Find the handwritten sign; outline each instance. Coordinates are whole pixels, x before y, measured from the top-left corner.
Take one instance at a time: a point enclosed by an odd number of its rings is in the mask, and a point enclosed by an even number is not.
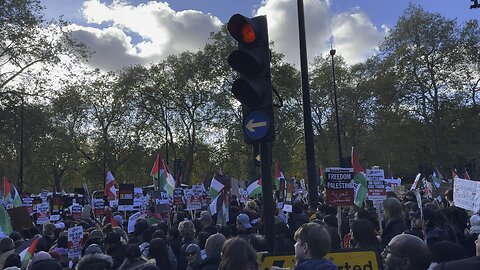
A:
[[[454,189],[453,197],[455,206],[468,210],[476,212],[480,209],[480,182],[458,178],[454,179],[453,189]]]

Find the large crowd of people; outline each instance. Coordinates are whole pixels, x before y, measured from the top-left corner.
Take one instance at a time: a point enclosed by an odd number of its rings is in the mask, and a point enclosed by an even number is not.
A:
[[[220,224],[216,214],[212,216],[209,211],[180,211],[156,213],[153,206],[149,206],[145,216],[136,220],[133,231],[129,235],[127,228],[128,214],[111,209],[102,220],[94,217],[90,207],[84,206],[80,221],[72,219],[67,210],[58,222],[35,226],[27,230],[15,231],[0,240],[0,269],[15,270],[23,269],[36,270],[74,269],[83,270],[132,270],[149,269],[172,270],[260,270],[259,253],[294,253],[296,263],[295,270],[321,269],[334,270],[338,267],[324,256],[332,250],[357,248],[373,250],[381,254],[383,269],[411,269],[415,270],[440,269],[480,269],[480,213],[469,213],[453,204],[453,190],[445,191],[444,201],[440,203],[424,198],[419,202],[413,191],[407,192],[401,197],[391,191],[383,202],[383,214],[379,215],[372,203],[365,201],[363,209],[355,206],[333,207],[320,203],[317,209],[312,209],[302,200],[294,200],[291,213],[286,216],[281,211],[275,215],[275,238],[273,243],[267,242],[264,233],[262,205],[261,197],[242,203],[233,195],[228,207],[228,222]],[[81,226],[83,230],[83,247],[80,258],[69,258],[69,245],[67,229],[75,226]],[[29,261],[15,251],[30,239],[36,237],[38,242]],[[270,269],[283,269],[275,266]]]

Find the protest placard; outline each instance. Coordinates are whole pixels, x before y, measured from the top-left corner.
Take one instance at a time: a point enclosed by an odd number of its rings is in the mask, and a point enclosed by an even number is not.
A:
[[[382,169],[367,169],[366,172],[368,191],[368,199],[373,200],[382,200],[382,201],[386,199],[386,187],[384,174],[384,170]]]
[[[134,210],[133,206],[134,196],[134,184],[119,184],[119,195],[118,206],[118,210],[123,211],[130,211]]]
[[[103,217],[105,214],[105,202],[103,198],[101,199],[95,198],[91,200],[93,201],[92,202],[93,210],[95,217]]]
[[[175,188],[173,191],[173,205],[177,207],[183,205],[184,203],[184,190],[181,188]]]
[[[76,258],[74,257],[80,258],[82,254],[83,244],[83,227],[81,226],[75,226],[77,227],[68,228],[68,258],[71,259]]]
[[[167,192],[161,191],[157,190],[159,191],[154,191],[153,196],[154,200],[155,212],[158,213],[159,213],[172,210],[171,209],[170,202]]]
[[[325,172],[326,178],[326,204],[333,206],[349,206],[354,204],[354,168],[326,168]]]
[[[136,212],[129,217],[128,221],[128,225],[127,230],[129,234],[134,232],[134,228],[136,221],[140,218],[145,217],[145,215],[140,212]]]
[[[36,223],[40,225],[45,224],[50,222],[50,206],[47,200],[42,202],[43,203],[37,204],[37,219]]]
[[[32,222],[26,206],[21,206],[23,207],[19,207],[8,209],[7,210],[8,214],[9,214],[12,226],[15,231],[19,231],[19,232],[25,229],[28,229],[34,226]]]
[[[458,178],[454,178],[453,193],[454,205],[461,208],[475,212],[477,212],[480,208],[480,182]]]

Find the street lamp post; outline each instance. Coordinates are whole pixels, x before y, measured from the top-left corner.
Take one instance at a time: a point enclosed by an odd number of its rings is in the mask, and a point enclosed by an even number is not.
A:
[[[334,106],[336,118],[336,125],[338,148],[338,152],[339,166],[343,168],[342,148],[341,144],[340,127],[339,122],[338,105],[337,101],[336,84],[335,70],[334,63],[334,56],[336,52],[336,50],[332,48],[330,51],[331,58],[332,64],[333,85],[334,101]]]

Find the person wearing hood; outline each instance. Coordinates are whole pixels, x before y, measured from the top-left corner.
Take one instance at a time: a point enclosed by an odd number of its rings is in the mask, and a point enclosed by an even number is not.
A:
[[[113,270],[118,269],[118,268],[123,262],[125,258],[125,245],[122,243],[120,234],[115,232],[110,232],[105,238],[105,247],[106,253],[112,257],[113,261]]]
[[[201,261],[198,268],[202,270],[217,270],[219,267],[221,259],[221,250],[226,239],[225,236],[219,233],[217,233],[210,236],[207,240],[205,246],[205,250],[207,257]]]
[[[119,268],[119,270],[138,270],[142,268],[146,263],[147,265],[147,259],[142,256],[142,253],[138,245],[134,244],[131,244],[127,246],[124,262],[122,264]]]
[[[3,269],[5,261],[10,255],[14,253],[15,248],[14,241],[9,237],[5,237],[0,240],[0,269]]]
[[[103,254],[104,253],[94,251],[93,250],[94,248],[96,251],[96,247],[92,247],[92,252],[93,253],[85,253],[88,255],[83,256],[78,263],[75,270],[112,270],[113,264],[113,260],[111,256]],[[90,246],[86,249],[89,250]]]

